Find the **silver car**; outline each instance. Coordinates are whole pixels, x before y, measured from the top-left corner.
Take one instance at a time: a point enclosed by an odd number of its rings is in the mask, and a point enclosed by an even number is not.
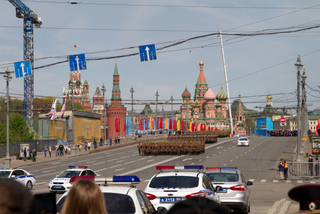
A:
[[[247,187],[254,184],[250,181],[246,181],[244,177],[240,171],[235,167],[207,167],[205,173],[209,178],[214,186],[221,186],[223,190],[216,193],[220,196],[221,204],[226,206],[231,210],[235,212],[244,213],[246,214],[250,212],[250,189]]]

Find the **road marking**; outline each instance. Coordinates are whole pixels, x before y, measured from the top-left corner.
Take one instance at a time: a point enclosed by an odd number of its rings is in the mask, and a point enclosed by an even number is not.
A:
[[[54,166],[50,167],[46,167],[46,169],[50,169],[55,168],[58,166]],[[38,170],[37,169],[37,171],[38,171]]]
[[[243,154],[240,154],[241,157]]]
[[[203,160],[201,159],[200,159],[199,162]]]
[[[120,166],[124,165],[123,164],[119,164],[117,165],[112,166],[109,168],[114,168]]]
[[[214,156],[216,154],[211,154]]]
[[[53,169],[49,170],[41,171],[44,173],[50,172],[54,170],[55,169]]]
[[[268,180],[265,179],[263,179],[259,182],[266,182]]]
[[[125,160],[120,160],[115,162],[118,162],[116,163],[122,162]]]
[[[128,164],[136,162],[135,160],[127,162],[124,164]]]
[[[291,180],[286,180],[286,183],[291,183]]]
[[[94,163],[96,161],[88,161],[85,163]]]
[[[141,158],[136,161],[147,159],[146,156],[145,158]]]
[[[95,163],[90,165],[97,165],[105,163],[103,162],[99,162]]]
[[[90,158],[93,160],[103,158],[105,157],[101,156],[100,157]]]
[[[119,169],[114,170],[116,171],[120,171],[126,168],[121,168]]]
[[[149,180],[144,180],[141,182],[149,182]]]
[[[225,149],[224,151],[226,151]]]
[[[149,160],[147,161],[150,162],[154,161],[154,159],[153,159]]]
[[[220,151],[219,154],[221,153]]]
[[[300,180],[298,180],[297,183],[304,183]]]
[[[255,179],[249,179],[249,181],[253,182]]]
[[[224,164],[225,167],[227,164]]]
[[[128,157],[130,156],[124,156],[119,159],[123,159]]]
[[[273,180],[274,183],[278,183],[280,181],[278,180]]]
[[[134,155],[130,155],[132,156],[136,156],[136,154],[132,154]]]
[[[237,158],[238,158],[238,156],[234,157]]]
[[[317,183],[314,181],[310,181],[310,183],[315,184],[313,183]]]
[[[227,148],[230,149],[231,149],[231,147]]]
[[[231,163],[233,160],[230,160]]]
[[[209,158],[209,156],[206,156],[206,158]]]
[[[194,165],[194,163],[191,163],[191,165]]]
[[[187,159],[183,159],[182,161],[192,160],[192,158],[185,158]]]
[[[38,182],[34,185],[39,185],[48,184],[48,182]]]

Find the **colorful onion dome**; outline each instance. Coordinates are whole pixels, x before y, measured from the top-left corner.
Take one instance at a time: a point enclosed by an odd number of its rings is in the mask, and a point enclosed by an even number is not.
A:
[[[221,108],[222,106],[222,105],[218,100],[217,103],[215,105],[216,108]]]
[[[227,100],[228,98],[227,94],[223,91],[222,86],[221,87],[221,88],[219,92],[218,92],[216,96],[217,100]]]
[[[205,94],[204,97],[204,99],[208,100],[211,99],[211,100],[216,98],[216,96],[213,91],[212,91],[210,87],[209,88]]]
[[[191,97],[191,93],[188,91],[187,86],[182,94],[182,98],[190,98]]]

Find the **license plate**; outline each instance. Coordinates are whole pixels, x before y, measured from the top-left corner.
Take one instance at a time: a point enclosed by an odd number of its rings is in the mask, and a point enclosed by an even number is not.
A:
[[[160,203],[174,203],[182,200],[182,198],[172,198],[168,197],[170,198],[160,198]]]
[[[57,189],[61,189],[63,187],[59,186],[55,186],[52,188]]]
[[[223,189],[220,191],[217,192],[219,193],[226,193],[227,191],[227,189]]]

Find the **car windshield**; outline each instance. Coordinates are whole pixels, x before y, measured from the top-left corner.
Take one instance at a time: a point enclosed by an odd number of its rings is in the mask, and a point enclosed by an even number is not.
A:
[[[0,177],[5,177],[3,178],[8,177],[9,177],[9,176],[11,172],[12,171],[0,171]]]
[[[245,138],[241,138],[238,140],[243,141],[247,141],[249,139]]]
[[[136,212],[133,200],[130,196],[116,193],[102,193],[104,194],[105,202],[108,214],[133,214]],[[66,196],[64,196],[57,204],[57,213],[60,213],[61,210],[64,202],[65,202]]]
[[[239,179],[238,174],[234,173],[221,173],[217,172],[213,173],[207,172],[206,174],[209,178],[211,181],[212,182],[237,182]]]
[[[63,172],[56,177],[59,178],[70,178],[74,176],[79,176],[81,172],[82,171],[75,171],[67,170]]]
[[[153,178],[149,186],[149,187],[154,188],[192,188],[197,187],[199,182],[199,178],[198,177],[182,176],[168,176],[164,177],[157,177]]]

